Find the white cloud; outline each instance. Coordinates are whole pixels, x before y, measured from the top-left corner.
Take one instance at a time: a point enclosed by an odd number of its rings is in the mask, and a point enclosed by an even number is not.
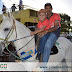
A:
[[[72,0],[23,0],[23,4],[26,5],[30,6],[31,7],[35,8],[39,10],[39,9],[44,8],[44,4],[48,2],[50,2],[52,4],[53,8],[53,12],[60,13],[65,13],[72,17],[72,11],[71,13],[72,9],[71,6],[72,8]],[[12,4],[14,4],[15,2],[16,6],[19,4],[19,0],[2,0],[2,1],[6,6],[8,9],[11,8]],[[71,20],[72,20],[72,19],[71,18]]]

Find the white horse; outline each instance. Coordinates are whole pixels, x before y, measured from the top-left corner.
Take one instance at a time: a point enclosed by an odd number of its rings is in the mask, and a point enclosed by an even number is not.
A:
[[[26,26],[16,20],[9,14],[8,15],[6,18],[3,14],[3,20],[1,24],[0,25],[0,41],[2,49],[2,51],[3,51],[5,47],[6,47],[8,43],[6,43],[4,47],[2,44],[4,42],[15,41],[12,43],[14,43],[16,50],[17,53],[19,57],[18,58],[25,61],[34,61],[35,63],[36,59],[35,61],[36,56],[37,52],[36,54],[36,50],[34,36],[30,36],[30,32],[31,32]],[[67,62],[71,62],[72,60],[72,54],[71,56],[72,52],[72,43],[67,39],[63,37],[59,37],[57,41],[56,42],[56,46],[58,50],[58,53],[56,54],[50,55],[49,61],[48,64],[47,63],[48,67],[50,64],[49,63],[52,62],[51,65],[51,66],[56,65],[57,65],[64,59],[66,59]],[[31,66],[30,64],[30,68],[32,66],[33,68],[33,64]],[[55,63],[53,65],[53,62],[57,62]],[[25,37],[27,38],[22,38]],[[30,37],[27,37],[28,36]],[[21,38],[23,39],[20,39]]]

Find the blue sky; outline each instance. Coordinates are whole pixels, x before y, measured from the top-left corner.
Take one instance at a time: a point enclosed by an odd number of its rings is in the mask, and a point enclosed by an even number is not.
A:
[[[1,11],[3,3],[2,4],[2,0],[0,0],[0,11]]]
[[[64,13],[68,14],[71,18],[72,21],[72,0],[23,0],[23,4],[26,5],[30,6],[31,7],[36,8],[38,10],[42,8],[44,8],[44,4],[48,2],[50,2],[52,4],[53,8],[53,12],[58,13]],[[0,0],[0,11],[1,13],[1,8],[3,4],[4,3],[7,8],[7,10],[10,10],[11,7],[14,2],[16,5],[16,7],[19,3],[19,0]]]

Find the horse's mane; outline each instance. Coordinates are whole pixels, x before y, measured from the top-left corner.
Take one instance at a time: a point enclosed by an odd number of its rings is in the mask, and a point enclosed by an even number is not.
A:
[[[0,25],[0,29],[2,29],[5,25],[7,21],[10,21],[8,17],[5,17],[5,19],[3,19],[2,23]]]
[[[16,20],[14,21],[18,24],[20,25],[18,26],[22,26],[20,27],[24,29],[24,31],[31,32],[31,30],[23,24],[20,22]]]

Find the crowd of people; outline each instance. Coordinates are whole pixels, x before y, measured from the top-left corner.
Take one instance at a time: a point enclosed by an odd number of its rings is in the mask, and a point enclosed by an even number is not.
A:
[[[22,3],[22,0],[20,0],[18,7],[19,7],[19,10],[23,10],[24,6]],[[14,3],[11,7],[11,11],[14,12],[17,8]],[[6,13],[6,6],[4,4],[2,8],[3,14]]]

